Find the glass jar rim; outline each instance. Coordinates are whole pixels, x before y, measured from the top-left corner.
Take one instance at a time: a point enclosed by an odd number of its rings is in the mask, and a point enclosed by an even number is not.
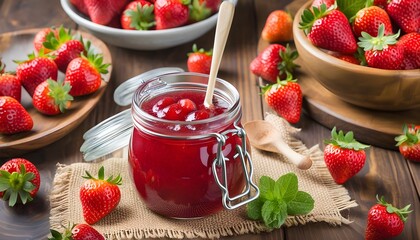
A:
[[[166,124],[191,125],[197,125],[209,123],[214,121],[218,121],[224,118],[232,119],[228,116],[234,116],[240,113],[240,98],[239,93],[233,85],[225,80],[218,78],[216,80],[216,85],[214,94],[225,99],[229,105],[228,110],[218,115],[205,119],[193,121],[184,121],[170,120],[159,118],[148,113],[141,107],[142,103],[155,91],[159,90],[162,92],[163,88],[180,87],[184,84],[184,85],[192,87],[198,87],[205,90],[207,87],[207,82],[181,81],[177,81],[177,79],[187,78],[208,79],[209,75],[200,73],[188,72],[181,72],[177,73],[171,73],[158,76],[145,81],[142,85],[138,87],[134,94],[132,101],[132,115],[134,123],[142,118],[147,121]],[[219,88],[223,87],[223,89]]]

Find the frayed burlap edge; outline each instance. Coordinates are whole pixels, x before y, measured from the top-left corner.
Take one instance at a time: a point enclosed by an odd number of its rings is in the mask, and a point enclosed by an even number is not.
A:
[[[52,190],[50,194],[50,199],[54,199],[54,201],[50,201],[51,210],[50,211],[50,226],[61,226],[66,223],[61,222],[65,220],[65,216],[68,216],[70,211],[69,206],[69,188],[70,180],[72,173],[72,168],[68,166],[63,164],[57,163],[57,168],[53,183]],[[59,220],[59,222],[55,222],[51,216],[55,216],[55,219]]]

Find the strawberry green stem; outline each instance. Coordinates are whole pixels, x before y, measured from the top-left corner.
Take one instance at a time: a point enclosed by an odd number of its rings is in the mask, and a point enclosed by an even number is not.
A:
[[[377,196],[376,196],[378,203],[386,207],[387,212],[392,214],[393,213],[397,214],[402,220],[404,222],[406,222],[408,215],[408,214],[412,212],[413,211],[408,209],[411,207],[411,204],[408,205],[401,209],[399,209],[395,207],[391,204],[386,202],[383,196],[380,199],[377,194]]]
[[[336,146],[347,149],[352,149],[357,151],[360,150],[365,149],[371,147],[368,145],[366,145],[359,142],[355,139],[354,140],[354,135],[352,131],[347,132],[345,135],[341,129],[338,133],[336,130],[336,127],[334,127],[331,132],[331,139],[324,142],[327,144],[332,144]]]
[[[304,31],[306,35],[310,32],[315,21],[325,16],[331,11],[337,7],[334,3],[328,10],[326,4],[322,3],[319,7],[312,6],[312,11],[308,9],[304,10],[302,15],[301,16],[301,20],[299,23],[299,28],[303,30]]]
[[[388,47],[388,45],[393,45],[397,43],[397,40],[400,34],[400,31],[393,35],[386,36],[384,35],[385,29],[385,25],[381,24],[378,29],[378,35],[375,37],[365,32],[360,33],[363,36],[359,37],[358,47],[362,47],[364,51],[375,50],[383,50],[383,49]]]
[[[112,175],[105,180],[104,168],[103,166],[99,169],[98,173],[98,177],[96,178],[91,175],[88,171],[85,171],[86,176],[81,176],[86,179],[99,180],[104,180],[112,184],[119,185],[121,185],[122,181],[122,177],[119,175],[116,177],[114,179]]]
[[[0,192],[4,192],[3,196],[3,200],[9,201],[9,206],[13,207],[17,202],[19,198],[24,205],[29,201],[32,201],[32,198],[29,193],[35,189],[35,185],[29,182],[35,178],[35,174],[31,172],[26,172],[26,167],[22,164],[20,167],[20,171],[16,172],[10,173],[4,170],[0,170]]]

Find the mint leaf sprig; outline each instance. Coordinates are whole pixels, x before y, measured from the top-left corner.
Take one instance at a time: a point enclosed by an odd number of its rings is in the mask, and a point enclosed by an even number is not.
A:
[[[271,178],[267,176],[262,176],[259,181],[260,197],[251,202],[247,206],[247,214],[250,219],[263,221],[268,228],[280,228],[284,223],[288,215],[302,215],[310,213],[314,207],[314,200],[311,195],[303,191],[298,191],[298,179],[295,173],[287,173],[275,181]]]

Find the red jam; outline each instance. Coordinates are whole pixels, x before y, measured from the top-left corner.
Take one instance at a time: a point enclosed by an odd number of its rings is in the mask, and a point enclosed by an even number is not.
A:
[[[219,97],[214,98],[214,108],[208,110],[203,106],[205,91],[168,91],[149,98],[140,104],[139,108],[147,115],[156,117],[156,121],[144,127],[140,121],[133,131],[129,152],[129,161],[132,179],[141,198],[148,208],[161,215],[176,218],[196,218],[215,213],[223,208],[221,188],[216,184],[212,168],[213,161],[216,157],[218,143],[215,137],[207,135],[215,132],[220,133],[230,129],[234,129],[233,124],[236,118],[240,118],[240,113],[234,116],[224,117],[231,107],[229,103]],[[226,161],[227,177],[227,184],[230,196],[239,195],[245,186],[245,180],[241,161],[237,154],[236,146],[242,144],[242,139],[235,134],[228,133],[226,142],[222,149],[223,155],[230,160]],[[175,120],[175,122],[162,124],[157,123],[161,120]],[[221,171],[218,167],[217,172],[219,179],[223,179]],[[192,124],[192,123],[205,120],[203,124]],[[216,127],[211,123],[216,122]],[[172,139],[171,136],[178,136]]]

